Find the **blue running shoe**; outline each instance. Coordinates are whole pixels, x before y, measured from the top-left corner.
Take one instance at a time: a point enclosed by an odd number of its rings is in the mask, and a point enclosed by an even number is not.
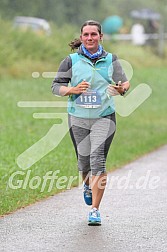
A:
[[[93,226],[101,225],[101,219],[99,210],[97,208],[93,208],[90,212],[89,214],[88,221],[88,225],[92,226],[95,225]]]
[[[84,200],[87,205],[92,205],[92,190],[89,188],[90,187],[85,184],[84,185],[84,193],[83,191],[84,196]]]

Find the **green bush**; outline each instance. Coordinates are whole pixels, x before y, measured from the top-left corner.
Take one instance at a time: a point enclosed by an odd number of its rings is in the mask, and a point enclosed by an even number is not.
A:
[[[52,72],[54,70],[53,66],[58,65],[60,61],[64,58],[64,56],[70,52],[70,47],[69,49],[68,44],[73,38],[74,30],[75,29],[67,25],[60,29],[52,24],[52,34],[49,36],[35,34],[32,30],[24,31],[20,30],[13,27],[11,22],[8,22],[0,20],[1,27],[1,31],[0,52],[0,68],[1,76],[8,74],[17,77],[23,77],[23,75],[29,74],[34,65],[35,69],[39,67],[39,70],[44,70],[49,64],[49,68],[52,64]],[[46,70],[49,71],[49,69]]]

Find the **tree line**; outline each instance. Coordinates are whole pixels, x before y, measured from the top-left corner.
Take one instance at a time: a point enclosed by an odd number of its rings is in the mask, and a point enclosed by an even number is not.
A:
[[[124,0],[126,1],[118,0],[81,0],[35,0],[37,1],[31,0],[0,0],[0,17],[3,19],[11,19],[18,15],[27,16],[32,16],[44,18],[55,23],[60,26],[66,23],[70,24],[81,25],[84,21],[89,19],[93,19],[97,20],[101,22],[107,17],[113,15],[118,15],[122,17],[126,23],[131,22],[130,11],[134,9],[146,8],[150,8],[154,11],[160,12],[163,17],[165,25],[167,22],[167,0],[141,0],[137,1],[131,0]]]

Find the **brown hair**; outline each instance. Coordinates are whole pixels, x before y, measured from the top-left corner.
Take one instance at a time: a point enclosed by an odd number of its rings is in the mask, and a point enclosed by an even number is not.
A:
[[[80,30],[82,35],[83,29],[84,27],[88,25],[97,26],[97,28],[100,35],[102,32],[101,24],[98,22],[93,20],[89,20],[85,22],[84,22]],[[70,46],[72,51],[78,48],[79,48],[79,47],[82,43],[80,39],[78,38],[79,39],[75,39],[69,43],[69,47]]]

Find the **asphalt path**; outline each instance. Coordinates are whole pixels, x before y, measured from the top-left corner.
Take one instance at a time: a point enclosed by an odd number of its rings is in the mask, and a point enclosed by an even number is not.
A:
[[[167,252],[167,145],[166,145],[113,172],[108,175],[108,181],[106,190],[102,201],[100,210],[102,219],[102,226],[87,226],[87,219],[90,207],[85,205],[82,196],[82,190],[80,187],[71,189],[20,210],[4,217],[0,218],[0,252],[27,252],[31,251],[54,252],[86,252],[99,252],[103,251],[112,252],[159,252]]]

